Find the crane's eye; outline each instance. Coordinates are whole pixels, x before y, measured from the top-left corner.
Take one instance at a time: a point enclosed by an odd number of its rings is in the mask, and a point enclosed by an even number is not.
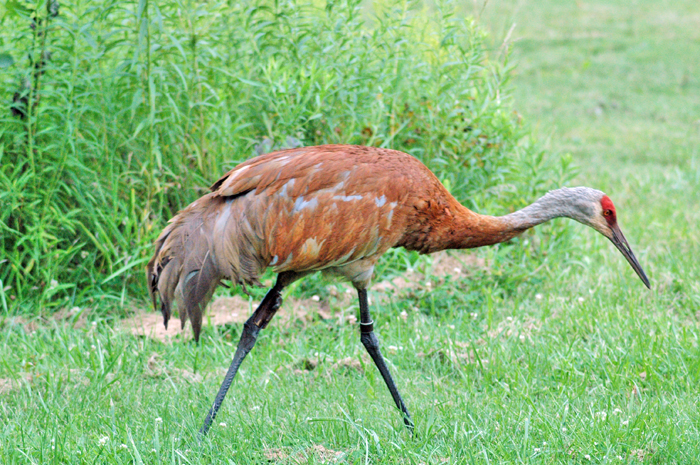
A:
[[[606,209],[606,211],[605,209],[603,213],[604,215],[604,216],[608,217],[612,215],[612,210],[608,209]]]

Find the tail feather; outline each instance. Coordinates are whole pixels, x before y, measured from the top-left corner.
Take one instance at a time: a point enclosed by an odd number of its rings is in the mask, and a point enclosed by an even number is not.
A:
[[[161,301],[161,311],[166,329],[171,315],[171,310],[173,298],[178,281],[178,277],[182,267],[179,258],[165,260],[159,277],[156,277],[157,281],[156,291],[159,296]],[[153,299],[155,303],[156,297],[154,292]],[[154,304],[154,309],[158,307]]]
[[[195,340],[199,340],[204,309],[223,276],[211,254],[211,229],[205,221],[212,206],[201,199],[174,217],[155,243],[156,251],[147,267],[151,296],[156,310],[158,297],[161,303],[160,307],[166,328],[172,312],[173,303],[177,304],[183,329],[188,318],[192,326]]]
[[[199,242],[193,241],[182,270],[175,294],[178,301],[178,308],[186,310],[187,316],[192,326],[195,337],[198,340],[205,307],[211,298],[222,277],[210,252],[211,248],[206,237],[200,237]],[[182,329],[185,324],[185,316],[181,315],[181,321]],[[195,240],[196,236],[188,238]]]
[[[167,256],[162,257],[160,253],[163,247],[163,244],[169,236],[173,225],[169,225],[161,234],[156,242],[156,252],[147,265],[147,274],[149,286],[149,292],[154,309],[158,310],[158,296],[162,302],[160,308],[163,318],[164,325],[167,330],[169,320],[171,315],[171,300],[167,297],[171,296],[173,289],[168,292],[169,284],[172,280],[173,270],[180,267],[176,264],[171,264],[171,257]]]
[[[199,341],[204,309],[223,278],[229,278],[237,282],[256,283],[265,266],[264,258],[260,257],[261,243],[246,236],[254,235],[249,228],[240,228],[241,218],[244,207],[208,193],[174,217],[156,241],[154,255],[147,265],[149,288],[155,310],[159,299],[166,329],[171,315],[173,303],[177,304],[183,328],[187,319],[191,323],[195,339]]]

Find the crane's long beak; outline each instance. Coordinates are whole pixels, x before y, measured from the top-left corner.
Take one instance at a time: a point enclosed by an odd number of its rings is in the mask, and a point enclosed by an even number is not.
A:
[[[632,251],[622,232],[616,223],[612,228],[612,238],[610,238],[611,242],[616,246],[625,257],[631,266],[645,285],[646,287],[650,289],[650,283],[644,271]]]

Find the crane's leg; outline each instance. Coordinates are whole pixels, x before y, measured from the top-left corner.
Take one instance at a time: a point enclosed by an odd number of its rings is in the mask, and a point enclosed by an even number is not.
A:
[[[361,340],[363,344],[379,370],[394,400],[396,405],[402,412],[405,425],[412,434],[414,431],[414,424],[406,407],[398,391],[379,349],[379,342],[373,330],[373,322],[369,313],[367,293],[366,289],[358,289],[358,293],[360,308],[360,318]]]
[[[261,329],[265,328],[278,309],[282,302],[281,292],[287,285],[304,275],[291,272],[279,273],[275,286],[269,291],[253,314],[244,325],[242,335],[228,371],[204,422],[199,432],[200,440],[206,435],[242,362],[255,344],[258,334]]]

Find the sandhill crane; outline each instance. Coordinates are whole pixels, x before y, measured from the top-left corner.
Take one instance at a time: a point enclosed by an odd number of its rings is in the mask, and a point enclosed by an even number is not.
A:
[[[448,249],[474,248],[506,241],[532,227],[557,217],[568,217],[593,228],[612,241],[648,288],[649,281],[618,226],[615,208],[610,198],[600,191],[586,187],[564,188],[552,191],[523,209],[501,217],[480,215],[462,206],[445,188],[428,168],[413,156],[394,150],[348,145],[328,145],[284,150],[259,156],[238,165],[213,184],[211,191],[177,214],[157,239],[155,254],[146,267],[154,307],[159,295],[164,322],[167,327],[173,301],[177,301],[183,327],[187,317],[192,324],[195,340],[199,339],[203,310],[217,285],[225,278],[242,285],[260,285],[259,278],[269,266],[278,274],[276,282],[246,323],[228,372],[200,431],[201,437],[206,434],[243,360],[255,344],[259,331],[266,327],[281,304],[282,288],[310,273],[320,271],[345,277],[356,288],[359,300],[361,341],[379,370],[409,430],[413,431],[413,423],[381,354],[369,310],[367,292],[375,265],[382,254],[394,246],[427,253]]]

